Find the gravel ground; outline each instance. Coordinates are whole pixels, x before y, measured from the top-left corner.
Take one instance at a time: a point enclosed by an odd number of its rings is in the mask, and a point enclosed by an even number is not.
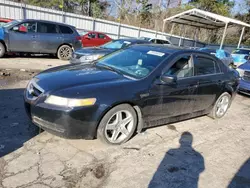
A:
[[[42,132],[29,121],[24,111],[22,95],[29,78],[36,74],[37,64],[41,64],[41,59],[32,58],[32,65],[22,67],[12,59],[6,60],[12,66],[8,67],[5,63],[0,62],[0,72],[10,68],[11,76],[0,76],[0,83],[0,187],[7,188],[15,187],[44,188],[71,188],[75,187],[84,188],[94,187],[117,188],[142,188],[146,187],[153,188],[199,188],[227,188],[250,188],[250,98],[242,95],[237,95],[229,111],[222,119],[215,121],[205,116],[165,126],[149,129],[142,134],[137,135],[128,142],[121,146],[110,146],[104,145],[97,140],[67,140],[52,135],[46,132]],[[47,62],[39,66],[47,69]],[[50,60],[52,65],[60,60]],[[26,71],[20,71],[20,67]],[[17,69],[12,70],[16,65]]]

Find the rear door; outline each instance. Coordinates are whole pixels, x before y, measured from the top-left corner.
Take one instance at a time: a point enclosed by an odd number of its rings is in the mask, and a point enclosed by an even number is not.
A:
[[[207,55],[195,54],[194,57],[194,75],[197,79],[199,83],[197,96],[197,100],[195,102],[194,107],[194,111],[202,111],[207,109],[212,106],[215,101],[217,97],[222,91],[224,73],[222,72],[221,71],[217,59]]]
[[[56,53],[57,51],[57,49],[62,42],[63,40],[62,35],[59,30],[58,25],[52,23],[42,22],[38,22],[37,25],[37,29],[38,39],[37,39],[39,44],[40,50],[38,50],[42,53]]]
[[[108,37],[105,35],[101,33],[99,33],[97,34],[98,38],[98,45],[101,45],[106,43],[110,41]]]
[[[36,30],[37,32],[37,22],[31,21],[29,22],[24,22],[17,25],[14,27],[19,27],[21,26],[26,27],[27,31],[28,32],[24,32],[14,31],[13,28],[9,30],[9,49],[10,51],[19,52],[38,52],[39,50],[39,46],[37,43],[37,38],[38,36]]]

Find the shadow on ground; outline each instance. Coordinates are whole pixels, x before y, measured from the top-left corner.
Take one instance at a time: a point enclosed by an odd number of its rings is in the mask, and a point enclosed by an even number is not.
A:
[[[241,167],[234,177],[233,178],[230,183],[228,187],[229,188],[250,188],[250,157]]]
[[[204,171],[205,168],[203,156],[192,148],[192,144],[193,138],[192,134],[188,132],[184,132],[179,140],[180,144],[179,148],[170,149],[165,155],[153,177],[148,187],[151,188],[156,188],[169,187],[173,188],[177,187],[186,188],[197,188],[198,186],[199,177],[200,173]]]
[[[32,124],[29,120],[25,112],[23,100],[23,95],[24,89],[0,89],[0,157],[1,157],[23,146],[23,143],[27,141],[38,134],[39,131],[37,127]]]
[[[37,54],[21,53],[11,53],[9,54],[4,56],[4,58],[11,58],[9,59],[14,58],[39,58],[44,59],[42,58],[47,59],[58,59],[56,55],[50,54]]]

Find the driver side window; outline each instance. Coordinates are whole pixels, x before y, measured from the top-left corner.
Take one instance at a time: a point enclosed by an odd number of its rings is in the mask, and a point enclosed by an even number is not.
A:
[[[193,60],[192,56],[184,56],[180,58],[166,71],[165,75],[177,76],[175,77],[179,78],[184,78],[193,76],[194,72],[193,65]]]
[[[25,27],[26,28],[28,33],[35,33],[37,29],[36,22],[26,22],[25,23],[21,23],[21,24],[17,26],[19,27]]]

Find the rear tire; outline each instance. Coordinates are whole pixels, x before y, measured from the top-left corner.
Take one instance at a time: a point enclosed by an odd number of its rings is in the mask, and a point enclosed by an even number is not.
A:
[[[107,112],[104,116],[99,124],[97,132],[97,138],[99,139],[106,144],[117,145],[124,143],[130,139],[134,133],[137,125],[137,116],[135,111],[133,107],[128,104],[123,104],[116,106]]]
[[[225,92],[220,95],[220,96],[217,100],[211,111],[208,116],[214,119],[218,119],[223,117],[226,113],[229,107],[230,107],[231,101],[231,95],[229,93]]]
[[[64,45],[60,46],[57,52],[57,57],[62,60],[69,60],[71,58],[72,54],[72,48],[68,45]]]
[[[2,58],[5,54],[6,50],[4,45],[0,42],[0,58]]]

